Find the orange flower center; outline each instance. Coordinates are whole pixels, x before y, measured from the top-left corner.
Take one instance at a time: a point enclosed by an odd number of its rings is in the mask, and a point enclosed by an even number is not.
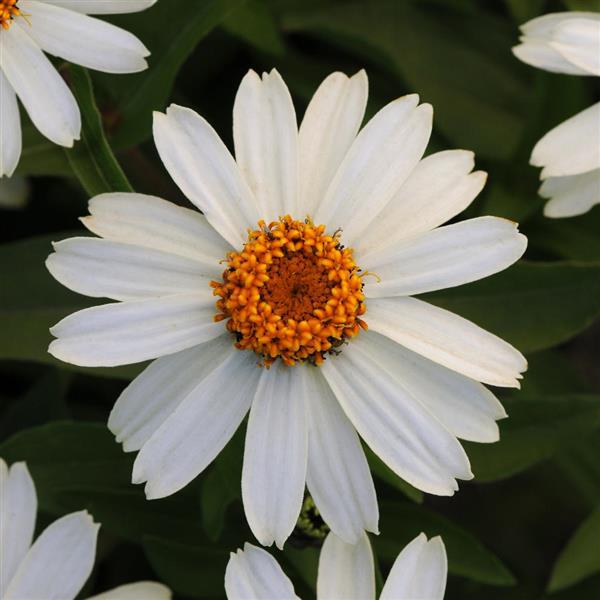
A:
[[[263,221],[259,221],[257,230],[249,230],[248,240],[241,252],[230,252],[227,257],[227,267],[220,282],[211,282],[215,295],[220,297],[216,304],[218,313],[214,319],[218,321],[227,319],[227,329],[236,335],[236,347],[243,350],[252,350],[261,356],[266,367],[279,358],[288,365],[306,361],[319,366],[327,353],[338,353],[346,338],[357,336],[361,328],[366,329],[366,324],[360,317],[366,312],[360,271],[353,259],[352,250],[341,246],[338,233],[326,235],[324,225],[315,226],[309,219],[301,223],[287,216],[267,225]]]
[[[10,27],[14,18],[14,17],[22,15],[17,5],[19,0],[0,0],[0,26],[7,31]]]

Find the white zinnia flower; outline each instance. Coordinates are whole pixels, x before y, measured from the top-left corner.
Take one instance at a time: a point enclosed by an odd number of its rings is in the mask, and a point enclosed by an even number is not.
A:
[[[136,12],[152,6],[157,0],[0,0],[0,177],[12,175],[19,161],[22,145],[21,125],[17,97],[21,101],[33,123],[42,134],[56,144],[69,147],[80,137],[81,119],[76,100],[65,82],[42,51],[91,69],[112,73],[132,73],[146,69],[149,52],[137,37],[120,28],[87,15]]]
[[[77,292],[119,301],[77,312],[54,326],[50,352],[60,360],[84,366],[114,366],[158,358],[124,390],[111,414],[108,425],[127,451],[140,451],[134,465],[133,482],[145,482],[149,499],[172,495],[203,471],[225,446],[249,411],[242,479],[242,495],[248,522],[260,543],[282,546],[297,522],[306,483],[323,518],[335,533],[352,544],[366,531],[378,532],[378,511],[372,478],[357,433],[400,476],[425,492],[451,496],[458,487],[455,478],[472,479],[468,458],[456,437],[487,443],[498,440],[496,420],[507,416],[499,402],[480,382],[516,388],[527,361],[512,346],[459,316],[409,296],[477,280],[508,267],[523,254],[527,242],[511,221],[488,216],[434,229],[467,207],[484,185],[485,173],[473,172],[473,154],[465,151],[440,152],[421,160],[431,132],[433,110],[412,94],[386,105],[358,134],[367,101],[367,78],[363,71],[351,78],[335,72],[322,83],[310,103],[299,131],[290,93],[276,70],[260,78],[253,70],[242,81],[234,106],[235,160],[209,124],[192,110],[172,105],[165,114],[155,114],[154,135],[158,151],[171,176],[205,216],[154,197],[119,193],[93,197],[84,225],[104,239],[81,237],[59,242],[46,264],[56,279]]]
[[[543,168],[540,178],[544,181],[539,191],[540,195],[550,199],[543,210],[546,216],[555,218],[576,216],[584,213],[600,202],[600,101],[557,126],[545,135],[534,148],[531,157],[531,164]],[[600,14],[587,12],[565,12],[546,15],[533,19],[522,26],[521,44],[513,48],[514,53],[521,61],[548,71],[567,74],[600,76]]]
[[[331,532],[324,542],[319,559],[317,583],[317,600],[341,599],[348,600],[369,600],[375,598],[374,561],[369,539],[364,533],[355,545],[347,544]],[[447,559],[444,545],[440,536],[428,540],[422,532],[404,548],[396,559],[381,592],[380,600],[442,600],[445,591],[447,575]],[[292,583],[272,556],[264,550],[246,542],[243,550],[232,553],[225,573],[225,589],[228,600],[297,600]]]
[[[48,526],[32,545],[37,509],[37,499],[34,483],[24,462],[14,463],[9,470],[4,460],[0,458],[0,600],[72,600],[76,597],[91,573],[95,559],[97,532],[100,527],[85,510],[64,516]],[[171,594],[167,587],[154,582],[139,582],[122,586],[93,597],[94,600],[170,600]]]

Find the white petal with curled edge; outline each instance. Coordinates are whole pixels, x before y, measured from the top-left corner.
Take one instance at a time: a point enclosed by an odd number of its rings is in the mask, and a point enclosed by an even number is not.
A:
[[[555,30],[551,44],[557,50],[571,63],[584,70],[591,75],[600,76],[600,20],[592,19],[573,18],[560,23]]]
[[[562,177],[550,177],[544,181],[539,191],[540,196],[551,199],[544,207],[544,215],[551,218],[559,218],[576,216],[586,213],[594,206],[600,203],[600,168],[582,174]]]
[[[19,108],[16,95],[12,87],[0,68],[0,178],[9,177],[13,174],[18,164],[20,158],[22,147],[22,135]],[[0,183],[2,186],[6,180]]]

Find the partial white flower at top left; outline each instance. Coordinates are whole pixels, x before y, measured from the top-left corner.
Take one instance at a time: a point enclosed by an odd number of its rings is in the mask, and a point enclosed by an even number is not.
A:
[[[140,72],[148,67],[145,59],[150,53],[138,38],[127,31],[87,15],[132,12],[144,10],[152,6],[157,0],[27,0],[0,0],[0,177],[11,176],[18,164],[22,147],[22,138],[18,98],[35,126],[43,135],[56,144],[69,147],[80,137],[81,117],[76,101],[67,85],[44,52],[90,69],[117,74]]]

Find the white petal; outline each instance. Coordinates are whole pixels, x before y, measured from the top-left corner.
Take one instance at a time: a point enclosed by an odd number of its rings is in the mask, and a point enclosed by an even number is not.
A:
[[[90,216],[81,219],[84,225],[95,234],[110,240],[134,244],[167,252],[196,260],[204,264],[219,263],[232,248],[210,225],[204,216],[196,211],[181,207],[157,197],[131,193],[107,193],[92,198],[89,203]]]
[[[534,148],[531,157],[531,165],[544,168],[541,174],[542,179],[552,176],[562,176],[580,174],[600,167],[600,101],[560,124],[541,138]]]
[[[553,36],[552,46],[556,49],[570,62],[592,75],[600,76],[600,20],[575,18],[564,21],[558,25]]]
[[[556,13],[549,13],[533,19],[520,26],[521,32],[525,35],[541,39],[550,39],[557,28],[560,24],[573,18],[600,19],[600,15],[598,13],[586,11],[565,11]]]
[[[109,417],[108,426],[126,452],[139,450],[162,424],[201,382],[230,355],[233,345],[233,337],[228,332],[215,339],[172,355],[159,358],[150,365],[126,387],[119,397]]]
[[[34,543],[21,563],[2,600],[19,600],[39,598],[46,600],[62,600],[75,598],[92,571],[95,557],[96,542],[99,525],[94,523],[90,515],[85,510],[62,517],[47,527]]]
[[[387,337],[370,330],[360,334],[360,349],[365,351],[378,364],[397,380],[397,387],[405,390],[435,416],[450,433],[462,439],[480,442],[494,442],[499,440],[499,432],[495,421],[507,416],[501,404],[485,386],[408,350]]]
[[[242,478],[242,496],[247,520],[255,536],[262,545],[270,546],[274,541],[280,549],[293,530],[301,509],[305,485],[307,462],[307,424],[305,400],[308,392],[306,368],[292,368],[277,362],[267,370],[263,370],[250,412],[245,445]]]
[[[14,172],[18,164],[22,148],[22,135],[19,109],[15,92],[0,68],[0,178],[6,176],[10,177]]]
[[[365,280],[364,294],[370,298],[413,295],[457,286],[484,278],[507,268],[522,256],[527,246],[527,238],[518,232],[517,223],[497,217],[479,217],[443,227],[398,242],[381,250],[360,257],[361,268],[376,273],[380,281],[370,277]]]
[[[167,296],[160,298],[102,305],[78,311],[62,320],[49,331],[57,338],[51,344],[48,351],[59,360],[82,366],[111,366],[130,364],[171,354],[215,338],[223,332],[223,324],[215,323],[213,319],[215,313],[214,298],[208,290],[194,294]]]
[[[233,114],[233,127],[236,161],[256,200],[260,217],[269,222],[287,214],[295,216],[298,212],[298,133],[295,112],[291,97],[286,85],[277,71],[273,69],[270,74],[264,73],[262,79],[252,70],[243,78],[236,96]]]
[[[299,214],[314,215],[318,204],[323,200],[334,175],[355,138],[363,120],[368,94],[368,81],[365,71],[361,70],[351,78],[340,72],[333,73],[324,80],[313,96],[307,108],[299,130],[299,163],[300,183]]]
[[[238,428],[249,408],[257,386],[260,373],[255,355],[248,351],[240,351],[232,347],[229,356],[193,389],[143,446],[135,462],[132,479],[135,484],[147,481],[145,490],[148,499],[161,498],[174,493],[186,485],[207,467],[219,453]]]
[[[0,598],[4,598],[4,593],[22,560],[25,556],[32,542],[35,525],[37,509],[37,498],[33,481],[24,462],[14,463],[9,470],[4,460],[0,459],[0,549]]]
[[[340,357],[328,359],[322,367],[323,373],[345,412],[361,436],[372,449],[394,472],[417,488],[436,495],[452,495],[457,488],[455,478],[472,479],[468,458],[458,442],[391,372],[369,355],[367,347],[361,337],[346,347]]]
[[[157,582],[145,581],[123,585],[103,593],[86,598],[89,600],[170,600],[172,597],[171,591],[165,586]]]
[[[69,88],[54,67],[21,26],[17,25],[2,33],[0,37],[0,67],[26,109],[31,119],[40,132],[54,143],[70,148],[80,135],[81,120],[78,106]]]
[[[225,574],[225,589],[228,600],[297,600],[292,583],[284,573],[275,559],[266,551],[246,542],[243,552],[240,548],[236,553],[231,553]]]
[[[364,529],[378,534],[378,508],[375,490],[369,467],[357,434],[319,370],[307,368],[307,392],[306,397],[309,421],[307,486],[323,519],[335,534],[348,543],[356,543],[362,535]]]
[[[31,24],[19,22],[36,44],[48,53],[91,69],[111,73],[130,73],[142,71],[148,67],[145,59],[150,53],[137,37],[122,29],[98,19],[37,0],[21,0],[19,8],[26,13]]]
[[[582,174],[562,177],[550,177],[544,181],[539,191],[541,196],[552,199],[544,206],[544,215],[552,218],[571,217],[586,213],[595,205],[600,203],[600,168]]]
[[[447,573],[447,559],[444,545],[442,540],[439,536],[427,541],[426,536],[422,533],[407,545],[398,556],[389,574],[379,600],[442,600],[445,592]]]
[[[427,103],[417,107],[418,95],[409,95],[390,103],[374,116],[358,135],[336,173],[324,199],[316,211],[315,222],[326,224],[331,230],[342,226],[344,233],[344,242],[348,245],[353,245],[358,236],[398,192],[401,186],[420,160],[429,139],[432,123],[432,108]]]
[[[323,545],[319,559],[317,586],[317,596],[319,600],[367,600],[375,598],[375,583],[373,555],[368,537],[364,532],[357,544],[353,545],[346,543],[330,532]]]
[[[384,248],[416,234],[432,230],[458,214],[470,204],[484,186],[487,176],[483,171],[471,172],[474,166],[474,156],[472,152],[461,150],[451,150],[434,153],[420,161],[398,192],[354,243],[355,256]]]
[[[245,242],[247,227],[254,228],[260,217],[255,205],[255,200],[231,155],[212,127],[194,111],[172,104],[165,114],[154,112],[154,136],[156,147],[163,162],[173,179],[185,194],[204,214],[211,225],[228,241],[237,249]]]
[[[400,344],[425,357],[475,380],[493,385],[504,387],[519,387],[520,374],[527,369],[527,362],[520,352],[506,342],[469,321],[451,312],[414,298],[396,298],[372,299],[368,302],[368,321],[369,328],[389,337]]]
[[[193,293],[210,287],[210,280],[219,277],[222,268],[218,264],[206,265],[191,259],[146,247],[90,237],[72,238],[53,244],[55,252],[48,257],[46,265],[52,276],[69,289],[88,296],[121,300],[139,300],[177,294]]]
[[[57,6],[61,6],[70,10],[88,14],[108,14],[131,13],[145,10],[155,4],[158,0],[45,0],[48,2]]]

